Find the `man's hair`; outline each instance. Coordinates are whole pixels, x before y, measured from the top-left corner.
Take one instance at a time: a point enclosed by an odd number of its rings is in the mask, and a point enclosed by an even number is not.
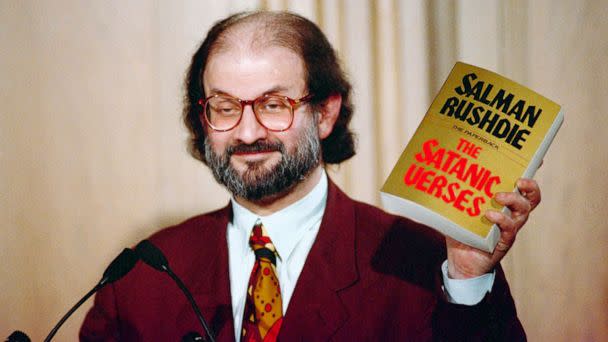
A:
[[[205,163],[205,128],[200,116],[202,109],[198,101],[206,98],[202,81],[207,62],[212,54],[223,48],[229,48],[231,43],[238,42],[238,37],[230,37],[231,31],[237,31],[237,27],[252,23],[256,30],[256,45],[260,37],[267,45],[284,47],[293,51],[303,59],[308,93],[314,95],[310,103],[314,111],[319,111],[330,95],[341,94],[342,101],[339,116],[330,135],[321,142],[323,162],[337,164],[355,155],[354,136],[348,126],[352,116],[353,108],[350,96],[351,86],[338,61],[334,50],[321,30],[312,22],[298,15],[287,12],[275,12],[261,11],[238,13],[216,23],[209,31],[205,39],[192,58],[185,83],[187,94],[184,100],[183,120],[190,132],[189,149],[191,155]]]

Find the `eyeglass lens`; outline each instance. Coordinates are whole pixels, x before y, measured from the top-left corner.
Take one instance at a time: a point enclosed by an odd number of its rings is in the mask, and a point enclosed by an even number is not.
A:
[[[253,104],[253,109],[258,121],[267,128],[273,130],[283,130],[288,128],[291,124],[293,113],[293,109],[289,101],[285,97],[269,95],[256,99]],[[238,124],[244,108],[241,102],[237,99],[226,96],[216,96],[209,99],[206,104],[205,114],[212,127],[219,130],[227,130],[232,128]]]

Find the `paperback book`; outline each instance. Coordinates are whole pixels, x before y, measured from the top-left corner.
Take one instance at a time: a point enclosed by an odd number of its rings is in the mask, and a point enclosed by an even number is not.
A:
[[[498,192],[517,191],[516,182],[520,177],[533,178],[563,121],[563,114],[558,104],[521,85],[495,73],[472,65],[458,62],[452,70],[407,146],[401,155],[381,190],[381,199],[386,209],[429,226],[461,242],[492,253],[499,237],[499,229],[484,217],[487,208],[507,212],[508,208],[499,205],[492,197]]]

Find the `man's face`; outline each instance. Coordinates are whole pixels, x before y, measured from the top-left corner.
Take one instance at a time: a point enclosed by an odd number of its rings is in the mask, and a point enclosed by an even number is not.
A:
[[[239,125],[227,132],[218,132],[207,127],[206,152],[206,159],[216,179],[223,184],[236,196],[251,200],[258,200],[279,195],[288,191],[319,164],[320,145],[315,118],[307,104],[294,108],[294,117],[292,126],[284,132],[273,132],[268,130],[258,122],[251,106],[245,106]],[[212,54],[207,64],[203,77],[203,86],[207,96],[221,93],[245,100],[252,100],[266,94],[280,94],[296,100],[307,95],[303,61],[299,56],[287,48],[271,46],[257,51],[235,48],[231,48]]]

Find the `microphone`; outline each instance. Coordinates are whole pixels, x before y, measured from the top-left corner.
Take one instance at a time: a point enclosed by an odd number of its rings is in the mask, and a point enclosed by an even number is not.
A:
[[[44,342],[49,342],[66,320],[91,296],[106,285],[115,281],[123,277],[134,267],[138,260],[137,254],[131,249],[125,248],[109,265],[104,272],[102,278],[93,289],[92,289],[69,310],[60,320],[45,339]]]
[[[169,264],[166,258],[160,250],[148,240],[143,240],[136,246],[135,250],[141,260],[145,263],[159,271],[167,273],[177,284],[189,301],[200,323],[205,331],[211,342],[215,342],[213,334],[206,322],[195,301],[190,292],[178,276],[170,269]]]
[[[23,332],[18,330],[16,331],[15,331],[9,336],[5,342],[31,342],[30,338]],[[195,341],[197,340],[192,340]]]

